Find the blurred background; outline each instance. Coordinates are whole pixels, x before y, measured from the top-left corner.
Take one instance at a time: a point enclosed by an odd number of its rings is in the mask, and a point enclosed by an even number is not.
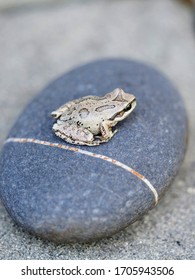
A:
[[[0,131],[0,143],[2,143],[5,129],[12,124],[13,120],[36,92],[41,90],[46,84],[59,75],[78,65],[96,59],[107,57],[123,57],[145,61],[156,66],[181,84],[177,85],[187,94],[187,83],[182,83],[183,80],[190,82],[190,74],[192,79],[194,68],[188,68],[194,66],[192,59],[194,55],[193,42],[193,1],[183,0],[106,0],[52,0],[0,0],[0,60],[1,64],[0,73],[0,109],[6,120]],[[12,108],[12,113],[8,112],[6,108]]]
[[[195,140],[195,93],[195,49],[194,10],[195,0],[79,0],[0,0],[0,144],[0,149],[6,136],[17,117],[25,106],[42,88],[63,73],[70,70],[79,65],[98,59],[112,57],[134,59],[153,65],[169,77],[181,93],[188,112],[190,127],[189,147],[185,162],[170,191],[158,206],[142,219],[113,237],[89,246],[76,245],[70,246],[48,244],[29,235],[13,224],[1,203],[0,205],[0,258],[4,259],[15,258],[49,259],[61,258],[70,259],[79,258],[83,259],[87,258],[100,259],[105,258],[134,259],[195,259],[195,230],[194,226],[195,212],[194,206],[195,190],[195,176],[194,172],[195,160],[195,152],[193,144]]]

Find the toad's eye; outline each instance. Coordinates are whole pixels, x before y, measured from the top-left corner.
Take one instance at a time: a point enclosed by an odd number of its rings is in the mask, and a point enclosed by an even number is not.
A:
[[[125,112],[131,110],[132,106],[132,104],[130,102],[125,109],[124,107],[124,110]]]

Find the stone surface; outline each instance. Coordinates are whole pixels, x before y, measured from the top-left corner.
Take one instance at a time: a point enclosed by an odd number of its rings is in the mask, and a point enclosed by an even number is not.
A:
[[[2,154],[0,168],[1,172],[0,181],[1,186],[0,191],[2,200],[9,213],[15,221],[26,229],[44,238],[59,242],[86,242],[108,236],[122,229],[139,218],[154,206],[155,202],[153,193],[146,183],[133,174],[111,163],[89,156],[53,147],[32,143],[16,143],[9,142],[5,146]],[[146,177],[153,184],[160,198],[165,191],[174,177],[183,158],[186,146],[187,132],[186,114],[182,100],[170,82],[157,71],[140,63],[122,60],[103,60],[86,65],[63,76],[51,84],[29,104],[12,129],[9,137],[36,139],[54,143],[66,144],[51,131],[53,121],[50,116],[51,112],[69,100],[92,94],[101,96],[117,87],[121,87],[127,92],[131,92],[137,97],[137,108],[129,117],[118,125],[119,132],[108,143],[95,147],[80,147],[84,150],[103,155],[119,161],[129,166]]]

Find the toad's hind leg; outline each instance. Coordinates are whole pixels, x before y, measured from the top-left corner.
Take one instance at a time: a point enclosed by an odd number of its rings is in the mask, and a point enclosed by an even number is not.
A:
[[[99,145],[100,142],[98,141],[94,141],[94,137],[92,133],[87,129],[82,127],[78,127],[76,124],[68,124],[70,123],[60,124],[57,123],[53,125],[53,129],[56,135],[69,143],[73,144],[84,145],[92,146]]]

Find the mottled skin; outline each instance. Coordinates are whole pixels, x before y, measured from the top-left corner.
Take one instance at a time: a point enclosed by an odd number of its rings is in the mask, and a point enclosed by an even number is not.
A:
[[[93,96],[88,96],[71,101],[65,104],[55,111],[50,114],[57,119],[57,123],[53,124],[53,129],[56,135],[68,142],[72,144],[75,144],[92,146],[109,141],[112,137],[118,130],[112,131],[112,127],[124,119],[132,112],[136,105],[136,99],[134,95],[126,93],[121,89],[118,88],[113,91],[107,94],[103,97]]]

